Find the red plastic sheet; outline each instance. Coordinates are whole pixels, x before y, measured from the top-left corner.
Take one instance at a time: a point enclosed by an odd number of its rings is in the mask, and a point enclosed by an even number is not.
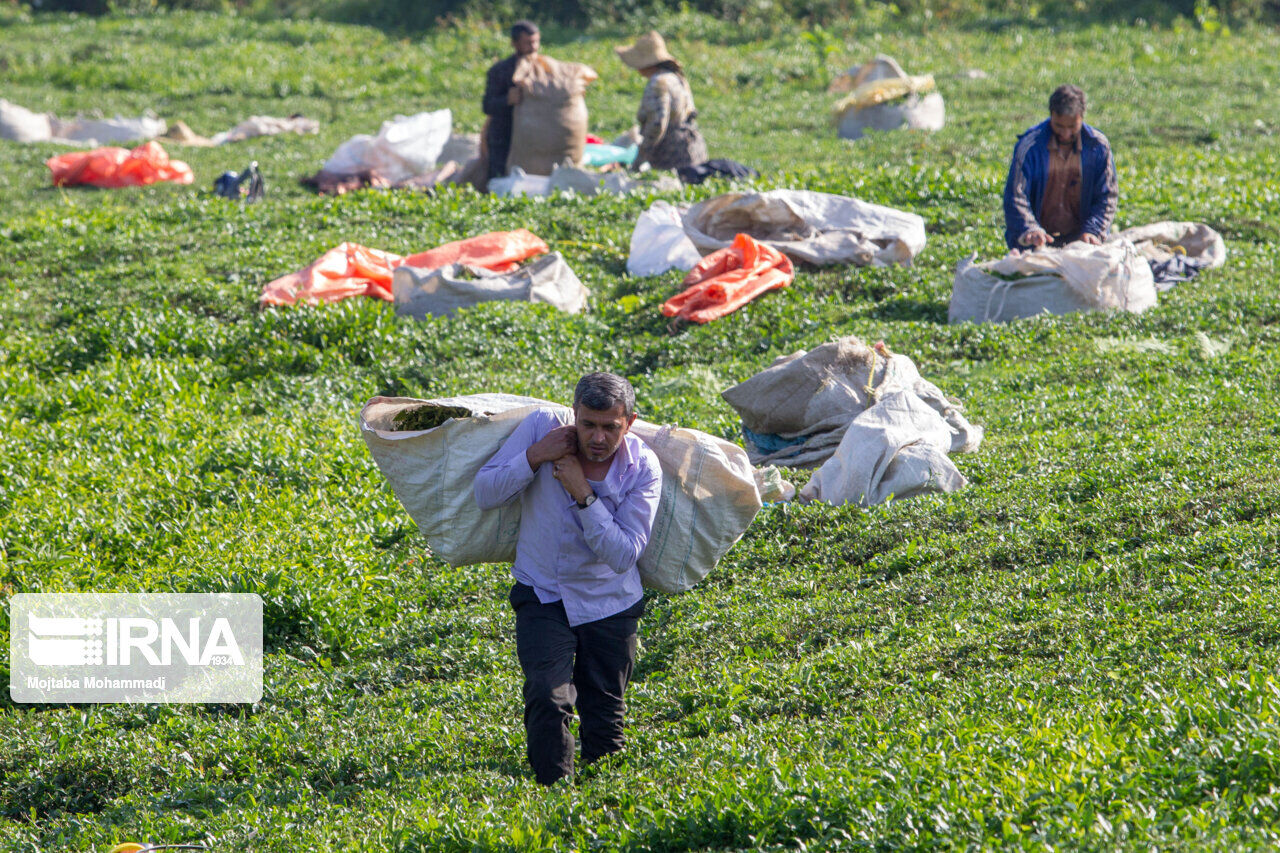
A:
[[[791,260],[776,249],[758,242],[746,234],[738,233],[731,246],[707,255],[689,272],[684,281],[686,290],[666,302],[661,309],[664,315],[698,323],[705,323],[731,313],[765,292],[788,286],[794,279],[794,268]]]
[[[330,303],[350,297],[364,295],[392,301],[392,271],[402,265],[434,269],[453,263],[481,267],[499,272],[511,272],[524,260],[548,252],[549,248],[545,242],[528,230],[520,229],[512,232],[493,232],[446,244],[431,250],[406,257],[348,242],[331,249],[307,267],[274,280],[264,287],[260,300],[261,305],[313,304]]]
[[[159,143],[152,141],[135,148],[131,151],[117,147],[104,147],[86,151],[71,152],[50,158],[46,163],[51,172],[54,186],[88,185],[103,188],[115,188],[146,185],[167,181],[190,185],[194,179],[193,171],[185,162],[171,160]]]

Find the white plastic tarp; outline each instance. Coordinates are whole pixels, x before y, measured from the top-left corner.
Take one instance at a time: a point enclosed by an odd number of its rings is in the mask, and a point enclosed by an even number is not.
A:
[[[1122,310],[1138,314],[1156,304],[1157,294],[1150,266],[1129,241],[1122,239],[1096,246],[1079,242],[1061,248],[1043,247],[1034,251],[1014,253],[995,261],[975,263],[976,255],[962,261],[957,268],[949,310],[949,322],[1000,322],[1047,313],[1056,315],[1084,311]]]
[[[237,142],[257,137],[293,133],[302,135],[318,133],[319,121],[301,116],[293,116],[285,118],[269,116],[251,116],[230,129],[216,134],[210,139],[214,146]]]
[[[685,231],[699,251],[706,253],[729,246],[737,233],[744,233],[781,251],[796,260],[822,266],[840,264],[884,266],[895,263],[908,266],[926,243],[924,220],[917,215],[839,195],[804,190],[776,190],[765,192],[724,194],[692,206],[683,217]]]
[[[588,197],[605,194],[624,195],[637,191],[662,192],[681,188],[678,180],[670,176],[662,176],[654,180],[634,179],[621,170],[599,172],[575,166],[559,165],[553,168],[549,176],[527,174],[519,167],[513,168],[507,176],[491,179],[488,188],[491,193],[502,196],[546,197],[557,191]]]
[[[361,134],[352,137],[338,147],[322,168],[323,172],[339,175],[356,175],[373,172],[393,184],[430,172],[435,166],[443,148],[450,137],[452,118],[449,108],[432,112],[424,112],[408,117],[399,116],[384,122],[376,136]]]
[[[533,398],[487,394],[431,400],[374,397],[361,409],[360,428],[372,456],[437,556],[454,565],[513,561],[520,520],[519,502],[484,512],[477,507],[473,491],[475,475],[527,415],[539,407],[554,411],[564,424],[573,420],[569,408]],[[648,544],[637,564],[645,586],[669,592],[687,590],[703,578],[745,531],[762,505],[756,476],[742,448],[696,430],[650,424],[637,419],[632,431],[654,451],[662,466],[663,484],[657,519]],[[394,419],[398,413],[425,405],[455,406],[464,413],[430,430],[396,431]]]
[[[489,301],[524,301],[549,304],[568,313],[578,313],[584,308],[589,293],[559,252],[542,256],[509,273],[499,273],[481,268],[453,264],[433,270],[399,266],[392,275],[392,287],[395,309],[398,315],[421,319],[428,315],[439,316],[449,315],[462,308]]]
[[[640,277],[657,276],[672,269],[691,270],[701,259],[701,254],[685,232],[682,223],[682,211],[664,200],[653,203],[638,219],[631,237],[627,269],[630,275]]]
[[[116,117],[103,119],[79,117],[65,120],[51,114],[37,113],[0,98],[0,138],[26,143],[46,141],[71,145],[89,147],[119,143],[150,140],[164,133],[167,128],[164,121],[148,114],[135,118]]]

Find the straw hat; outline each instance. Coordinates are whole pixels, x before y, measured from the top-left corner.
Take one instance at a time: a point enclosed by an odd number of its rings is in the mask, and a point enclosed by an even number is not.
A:
[[[641,70],[665,62],[674,62],[678,67],[680,63],[668,52],[662,36],[656,31],[651,31],[636,39],[635,45],[615,47],[616,54],[623,63],[636,70]]]

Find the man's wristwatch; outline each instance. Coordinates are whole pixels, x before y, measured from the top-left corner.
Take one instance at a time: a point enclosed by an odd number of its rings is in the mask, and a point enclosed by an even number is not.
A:
[[[586,509],[597,500],[597,495],[593,492],[582,500],[576,502],[579,509]]]

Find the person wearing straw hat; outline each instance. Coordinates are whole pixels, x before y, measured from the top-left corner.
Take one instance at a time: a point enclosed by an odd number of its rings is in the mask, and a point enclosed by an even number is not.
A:
[[[691,91],[680,64],[668,51],[661,35],[654,30],[636,39],[633,45],[614,48],[621,61],[648,79],[637,116],[641,137],[633,168],[638,168],[645,163],[656,169],[671,169],[703,163],[708,160],[705,142],[696,125],[697,112]]]

